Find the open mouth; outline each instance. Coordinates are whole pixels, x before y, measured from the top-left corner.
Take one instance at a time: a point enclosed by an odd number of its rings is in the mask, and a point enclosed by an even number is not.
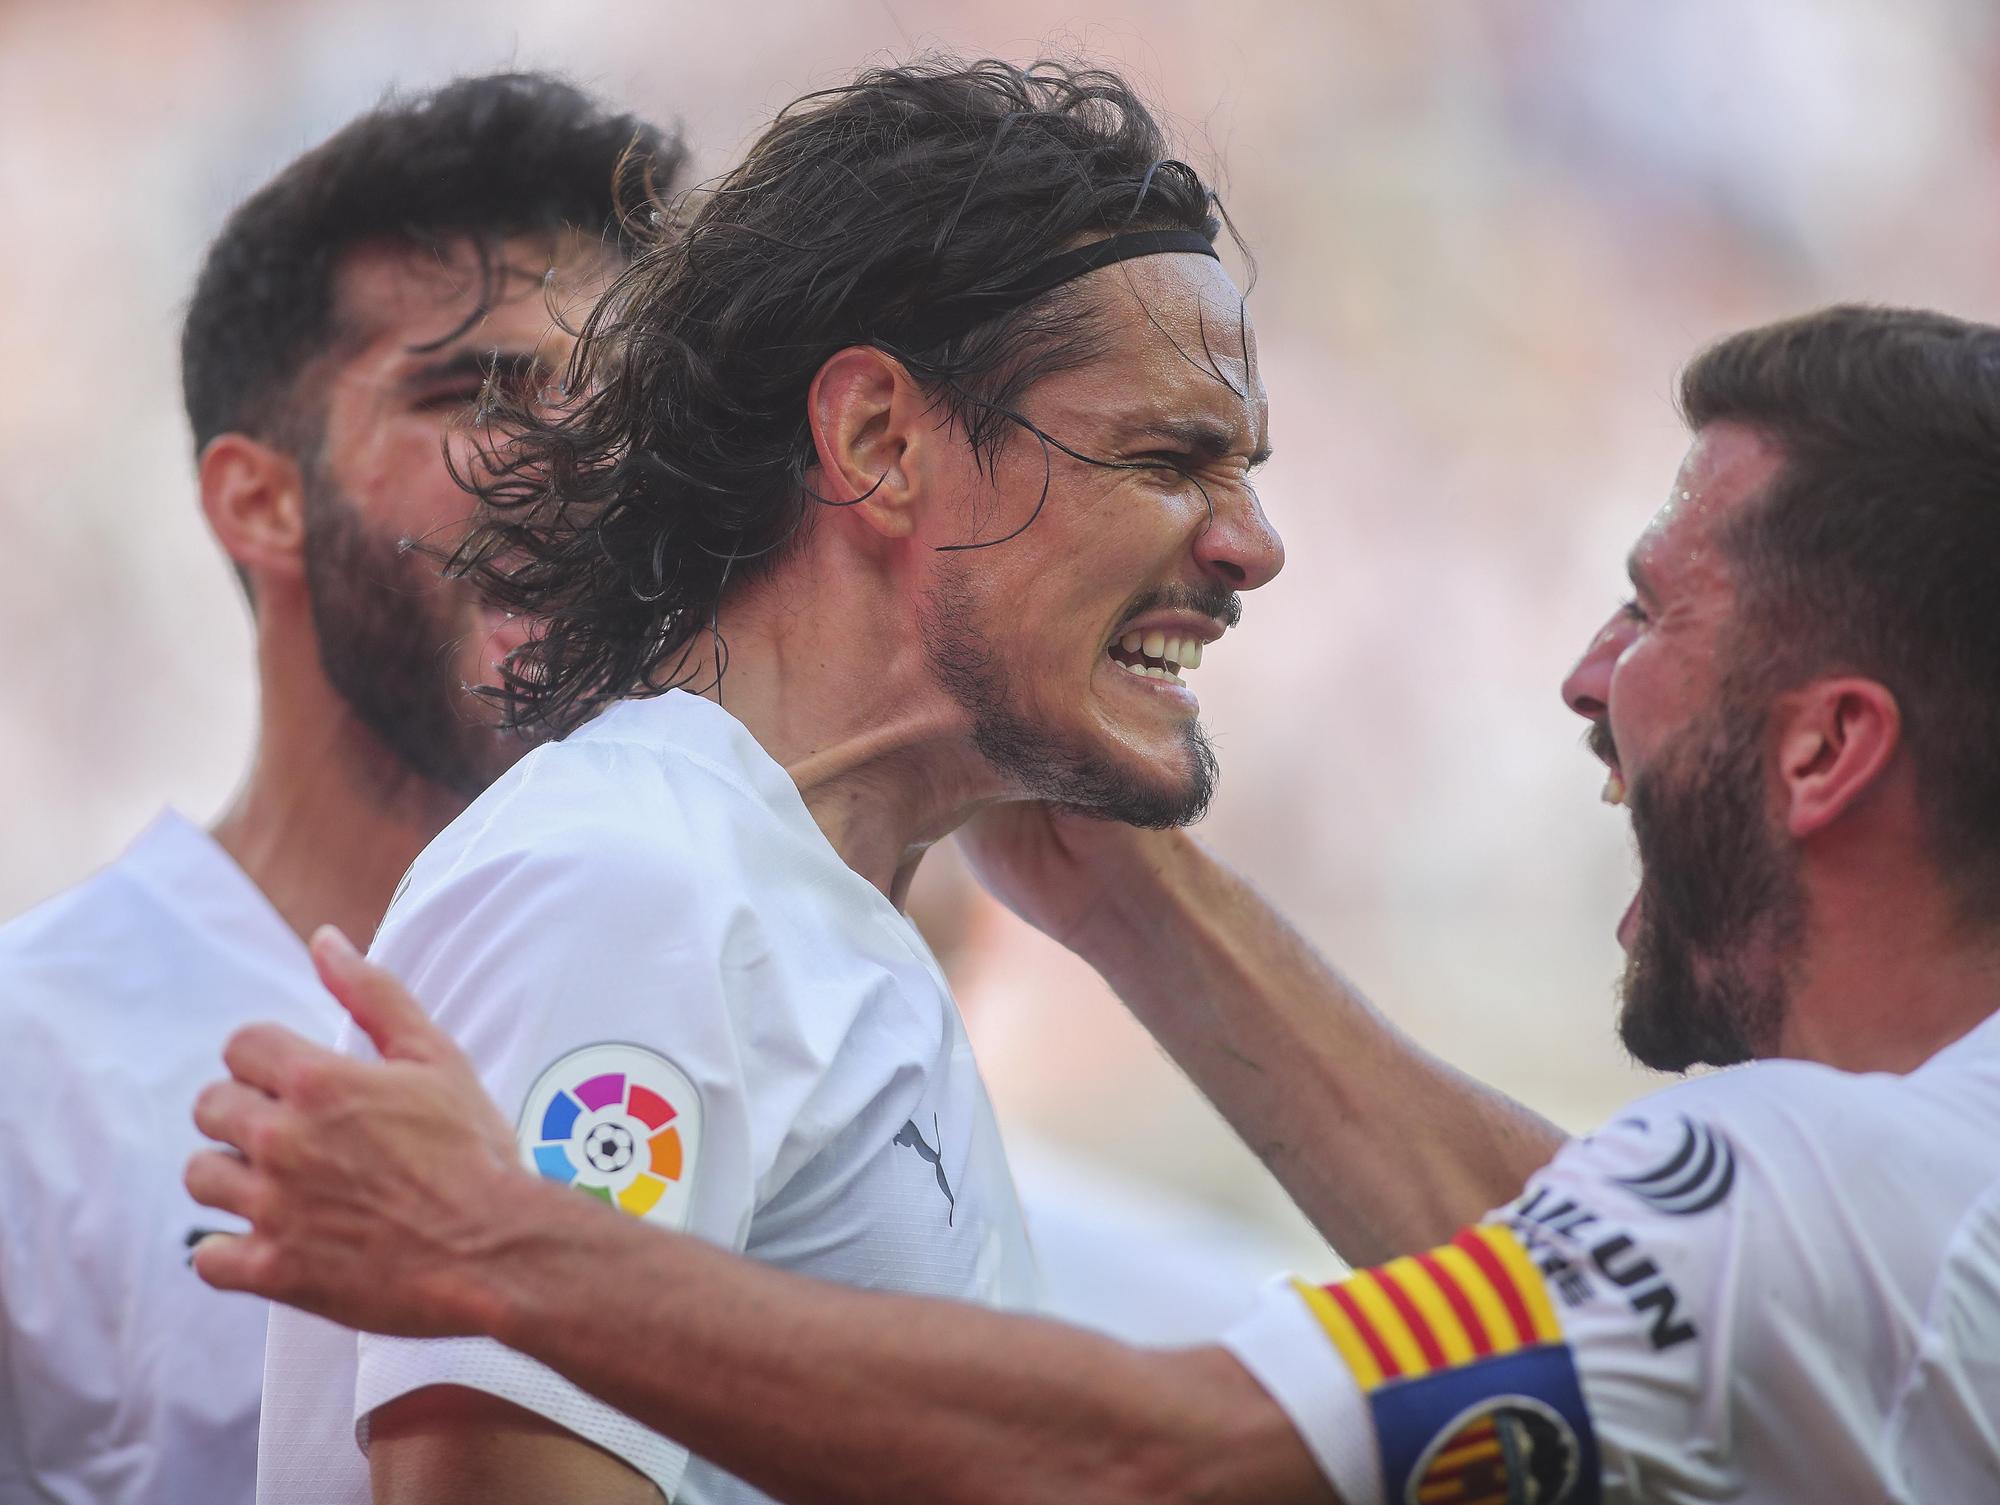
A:
[[[1199,666],[1202,656],[1202,644],[1198,639],[1168,635],[1160,631],[1127,633],[1106,651],[1112,661],[1138,677],[1179,681],[1185,672]]]
[[[1602,802],[1613,807],[1625,807],[1628,800],[1628,789],[1607,724],[1600,722],[1593,727],[1588,739],[1590,749],[1606,764],[1607,774],[1600,795]],[[1640,920],[1642,909],[1643,881],[1618,921],[1616,932],[1618,941],[1629,951]]]

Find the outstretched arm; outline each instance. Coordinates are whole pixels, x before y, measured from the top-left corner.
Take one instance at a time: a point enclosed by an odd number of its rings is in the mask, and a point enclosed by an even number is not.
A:
[[[1256,1152],[1331,1244],[1356,1267],[1429,1247],[1508,1199],[1565,1141],[1561,1131],[1519,1103],[1420,1048],[1379,1013],[1250,885],[1183,832],[1146,832],[1024,803],[987,811],[960,836],[980,880],[1020,915],[1090,962]]]
[[[818,1503],[1074,1501],[1074,1505],[1318,1501],[1334,1498],[1284,1414],[1234,1358],[1217,1348],[1155,1354],[1042,1321],[941,1302],[852,1291],[785,1274],[604,1209],[519,1167],[512,1134],[457,1051],[388,974],[371,967],[329,931],[313,944],[322,975],[382,1051],[383,1062],[353,1061],[270,1025],[239,1031],[225,1055],[235,1079],[207,1088],[196,1106],[199,1126],[237,1151],[197,1155],[186,1177],[196,1199],[250,1218],[251,1234],[212,1236],[194,1256],[203,1279],[297,1304],[352,1326],[406,1335],[491,1334],[649,1425],[777,1497]]]

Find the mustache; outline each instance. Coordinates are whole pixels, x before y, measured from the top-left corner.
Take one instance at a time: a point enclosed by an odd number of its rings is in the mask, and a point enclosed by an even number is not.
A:
[[[1593,723],[1584,738],[1585,745],[1592,754],[1608,764],[1614,764],[1619,761],[1615,741],[1609,729],[1608,720],[1601,720]]]
[[[1151,591],[1132,604],[1125,620],[1130,621],[1148,612],[1163,609],[1193,611],[1214,619],[1226,629],[1234,628],[1243,616],[1241,595],[1222,586],[1194,587],[1176,584]]]

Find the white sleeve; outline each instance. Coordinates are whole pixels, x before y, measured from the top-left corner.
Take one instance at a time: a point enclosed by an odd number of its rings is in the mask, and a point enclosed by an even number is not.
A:
[[[1677,1502],[1734,1498],[1740,1481],[1729,1453],[1733,1299],[1742,1259],[1736,1150],[1722,1131],[1696,1118],[1666,1111],[1567,1145],[1514,1202],[1440,1247],[1321,1287],[1295,1282],[1273,1290],[1223,1341],[1286,1411],[1346,1505],[1424,1500],[1533,1499],[1550,1505],[1613,1501]]]
[[[377,939],[372,955],[399,975],[473,1059],[490,1094],[516,1122],[524,1161],[532,1168],[662,1227],[685,1229],[726,1247],[741,1249],[771,1149],[754,1138],[724,958],[731,946],[739,957],[755,924],[704,894],[651,843],[605,839],[601,831],[476,858],[427,853]],[[488,1339],[406,1340],[361,1336],[355,1403],[357,1438],[366,1448],[368,1414],[391,1400],[432,1384],[481,1389],[534,1412],[623,1459],[673,1498],[687,1463],[687,1450],[609,1408],[543,1366]]]

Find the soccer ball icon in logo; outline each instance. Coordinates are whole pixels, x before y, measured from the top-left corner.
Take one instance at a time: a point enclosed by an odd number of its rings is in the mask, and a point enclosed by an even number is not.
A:
[[[691,1083],[677,1068],[656,1053],[631,1045],[599,1045],[570,1053],[543,1072],[529,1093],[518,1131],[526,1163],[546,1178],[574,1187],[640,1218],[681,1227],[690,1189],[688,1178],[699,1134],[699,1105]]]

